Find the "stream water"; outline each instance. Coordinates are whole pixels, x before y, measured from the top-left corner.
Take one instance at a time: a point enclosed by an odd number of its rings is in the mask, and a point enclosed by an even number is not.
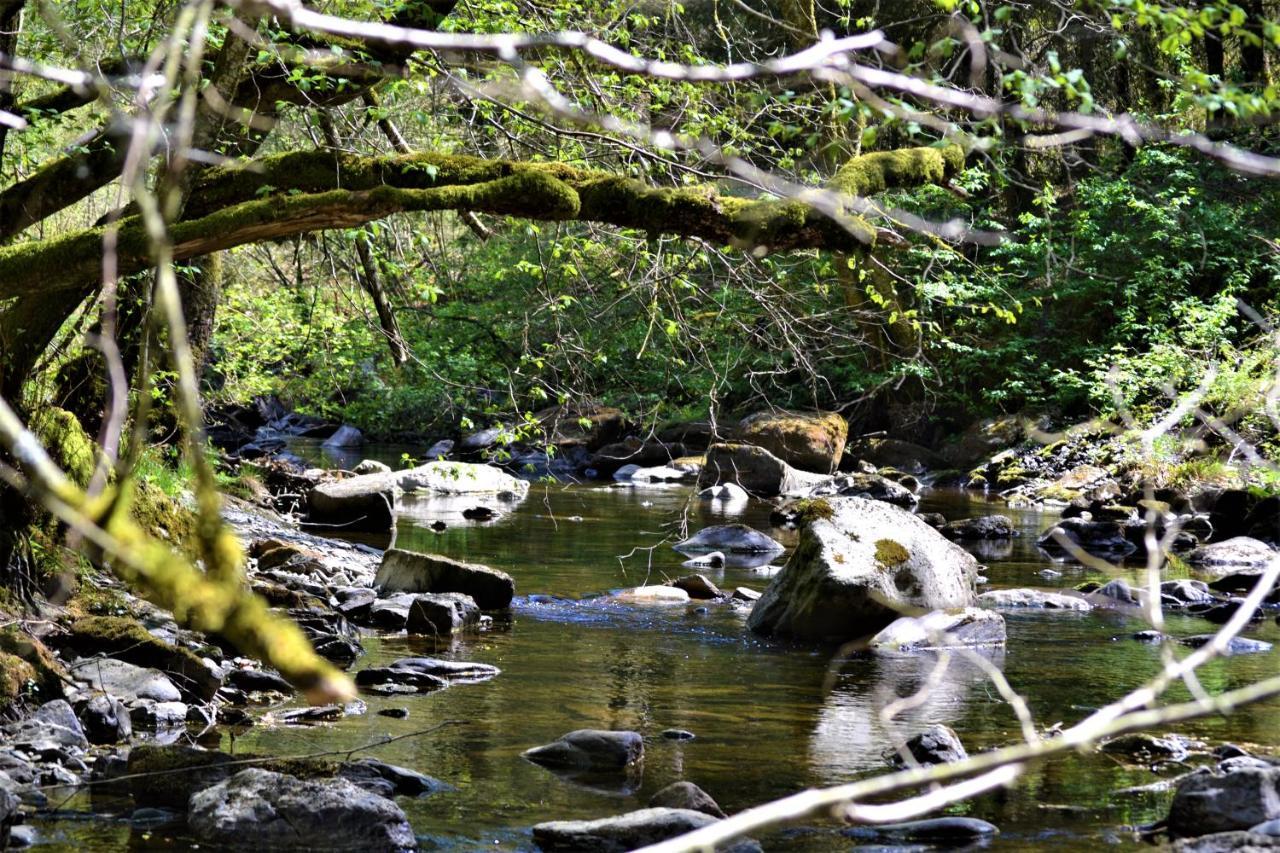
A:
[[[843,782],[884,771],[892,742],[936,721],[954,727],[972,753],[1018,740],[1017,720],[978,668],[957,658],[923,703],[888,724],[877,713],[885,701],[917,691],[934,668],[934,657],[833,659],[830,650],[763,641],[745,629],[745,610],[726,605],[628,606],[601,594],[686,573],[670,545],[687,529],[737,520],[789,542],[786,532],[771,529],[764,503],[727,516],[700,506],[688,489],[534,484],[527,500],[505,516],[483,523],[465,522],[449,504],[406,500],[396,546],[441,553],[501,568],[515,577],[519,595],[510,620],[441,648],[422,638],[367,638],[358,669],[404,656],[425,654],[495,664],[503,673],[489,681],[418,696],[366,697],[369,713],[314,727],[255,727],[218,744],[228,751],[293,755],[356,748],[390,737],[403,737],[366,754],[428,773],[454,788],[419,800],[400,800],[426,850],[531,850],[530,826],[544,820],[597,818],[644,807],[655,790],[680,779],[696,782],[730,812],[810,787]],[[989,846],[1006,850],[1076,849],[1103,844],[1138,849],[1131,826],[1163,817],[1170,794],[1120,795],[1116,790],[1180,773],[1185,766],[1156,773],[1096,752],[1059,758],[1034,768],[1010,790],[978,798],[949,811],[990,820],[1002,830]],[[1128,638],[1144,626],[1135,612],[1008,614],[1008,648],[994,659],[1042,725],[1070,724],[1157,671],[1161,650]],[[927,492],[919,509],[956,518],[1002,512],[1014,518],[1022,538],[976,552],[992,587],[1069,587],[1104,573],[1049,561],[1033,544],[1054,514],[1005,508],[959,492]],[[578,728],[634,729],[647,737],[642,773],[608,786],[558,776],[521,758],[522,751]],[[1226,740],[1265,753],[1279,745],[1280,702],[1179,726],[1178,732],[1216,745]],[[47,837],[95,850],[186,846],[179,832],[64,820],[46,824]],[[758,837],[768,851],[862,850],[833,823],[814,822]],[[1229,689],[1276,671],[1275,652],[1226,658],[1203,669],[1200,679],[1209,690]],[[771,567],[729,567],[709,574],[723,588],[767,586]],[[1193,618],[1174,617],[1170,633],[1204,633],[1215,627]],[[677,743],[660,736],[669,728],[688,729],[697,739]],[[1279,632],[1270,620],[1249,635],[1275,641]],[[377,714],[392,707],[409,710],[404,720]],[[443,514],[448,527],[438,534],[426,525]],[[429,734],[404,737],[447,721]]]

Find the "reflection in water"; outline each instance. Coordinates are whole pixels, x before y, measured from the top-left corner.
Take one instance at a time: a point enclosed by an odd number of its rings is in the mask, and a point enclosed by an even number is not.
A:
[[[932,724],[955,725],[970,709],[971,701],[992,701],[980,688],[988,681],[986,673],[967,651],[948,654],[928,652],[851,661],[845,665],[821,707],[808,752],[815,770],[830,778],[847,778],[863,772],[887,769],[886,756],[915,734]],[[1004,666],[1004,649],[989,649],[985,657],[999,668]],[[896,703],[902,710],[887,721],[880,711]]]

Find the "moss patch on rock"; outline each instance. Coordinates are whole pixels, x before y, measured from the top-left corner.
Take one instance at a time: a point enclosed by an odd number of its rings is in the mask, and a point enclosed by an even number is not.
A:
[[[892,569],[910,560],[910,551],[904,546],[893,539],[880,539],[875,542],[875,559],[882,568]]]
[[[159,669],[174,677],[175,684],[188,695],[207,702],[214,695],[221,683],[193,652],[173,645],[153,635],[137,622],[127,618],[108,616],[92,616],[76,620],[71,626],[62,646],[82,655],[106,654],[136,665]]]

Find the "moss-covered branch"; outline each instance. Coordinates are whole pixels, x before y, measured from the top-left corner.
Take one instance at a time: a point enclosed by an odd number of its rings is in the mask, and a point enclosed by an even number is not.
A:
[[[720,195],[713,186],[658,188],[629,177],[553,163],[537,163],[434,154],[369,157],[306,150],[267,158],[254,168],[212,170],[194,189],[183,219],[172,227],[176,261],[244,244],[277,239],[319,230],[353,227],[400,212],[447,210],[473,211],[539,220],[577,220],[772,251],[814,248],[844,251],[862,250],[875,234],[864,222],[848,215],[838,222],[804,201],[755,200]],[[54,239],[0,249],[0,298],[79,287],[99,277],[103,230],[95,227]],[[964,163],[960,149],[908,149],[858,157],[841,169],[836,187],[870,191],[944,180]],[[150,265],[147,239],[136,220],[123,221],[118,248],[118,269],[123,275]]]

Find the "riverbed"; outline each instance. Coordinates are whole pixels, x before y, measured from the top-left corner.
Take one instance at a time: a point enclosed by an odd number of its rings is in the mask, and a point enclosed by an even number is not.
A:
[[[500,568],[515,577],[518,595],[510,619],[443,646],[425,638],[368,637],[356,670],[410,654],[492,663],[503,671],[496,679],[417,696],[363,696],[368,712],[317,726],[260,726],[204,740],[227,751],[298,755],[367,747],[387,738],[400,738],[366,754],[430,774],[452,788],[418,800],[400,800],[426,850],[532,850],[531,825],[545,820],[597,818],[642,808],[655,791],[676,780],[694,781],[731,813],[809,787],[839,783],[886,771],[893,743],[934,722],[954,727],[971,753],[1007,744],[1021,737],[1016,718],[978,668],[958,656],[924,703],[890,722],[878,714],[885,702],[918,691],[937,663],[933,656],[834,659],[832,650],[762,640],[745,629],[746,608],[714,603],[636,606],[617,603],[608,592],[688,574],[671,543],[708,524],[742,521],[792,545],[789,532],[770,527],[768,504],[753,502],[734,512],[712,511],[686,488],[534,483],[526,501],[485,523],[463,519],[458,503],[406,499],[398,520],[396,547],[436,552]],[[955,806],[948,812],[986,819],[1001,828],[990,847],[1005,850],[1077,849],[1098,844],[1138,849],[1134,826],[1163,818],[1170,794],[1115,794],[1187,770],[1178,766],[1156,772],[1098,753],[1060,758],[1034,768],[1011,789]],[[1097,610],[1084,614],[1056,611],[1007,614],[1008,647],[992,658],[1028,703],[1039,726],[1070,725],[1158,670],[1161,650],[1130,638],[1145,626],[1135,611]],[[1011,516],[1023,536],[1008,543],[976,543],[989,582],[983,589],[1026,586],[1057,588],[1110,577],[1105,572],[1050,560],[1033,543],[1057,513],[1010,508],[964,492],[926,491],[919,509],[956,519],[999,512]],[[647,737],[642,772],[610,783],[562,777],[522,759],[520,752],[578,728],[633,729]],[[89,849],[186,847],[180,828],[68,820],[43,821],[44,838]],[[1259,753],[1274,753],[1280,724],[1280,701],[1177,727],[1176,731],[1215,746],[1227,740]],[[830,822],[815,821],[759,837],[766,850],[812,851],[854,848],[857,843]],[[1201,681],[1212,691],[1231,689],[1276,671],[1276,652],[1218,660],[1201,670]],[[719,587],[763,590],[786,556],[765,565],[703,570]],[[1170,634],[1205,633],[1215,627],[1191,617],[1171,616]],[[1280,630],[1269,620],[1248,636],[1275,641]],[[667,740],[668,728],[693,732],[692,741]],[[380,715],[386,709],[405,709],[403,720]],[[67,808],[89,808],[83,794]],[[1136,568],[1118,572],[1136,583]]]

